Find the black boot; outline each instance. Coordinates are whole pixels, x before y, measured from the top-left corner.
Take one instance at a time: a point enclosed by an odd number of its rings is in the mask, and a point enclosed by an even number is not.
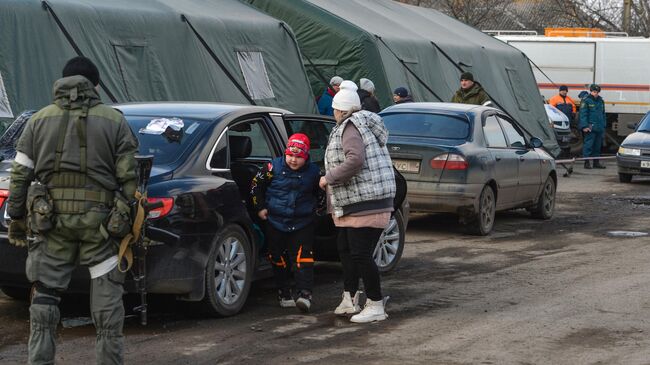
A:
[[[592,168],[590,164],[589,160],[587,160],[586,162],[585,160],[584,167],[586,169],[592,169]]]
[[[601,169],[605,169],[607,167],[605,166],[600,164],[599,160],[594,160],[593,168]]]

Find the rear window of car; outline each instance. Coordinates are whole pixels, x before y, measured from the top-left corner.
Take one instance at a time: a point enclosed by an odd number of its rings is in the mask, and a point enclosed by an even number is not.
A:
[[[459,117],[439,114],[415,113],[395,113],[382,115],[385,125],[391,135],[421,137],[427,137],[443,139],[465,139],[469,136],[470,126],[469,122]]]
[[[169,129],[167,133],[154,134],[151,127],[147,131],[147,126],[152,126],[152,121],[163,118],[151,117],[144,117],[126,116],[129,125],[134,134],[139,139],[139,153],[145,155],[149,154],[154,155],[154,163],[157,165],[174,163],[182,154],[200,138],[208,127],[209,123],[200,121],[188,120],[180,118],[173,118],[181,121],[183,125],[179,132],[175,132]],[[179,122],[173,122],[178,126]]]

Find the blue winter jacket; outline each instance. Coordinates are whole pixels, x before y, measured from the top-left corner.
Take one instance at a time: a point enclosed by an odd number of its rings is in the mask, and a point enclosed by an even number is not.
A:
[[[326,115],[333,116],[334,114],[334,109],[332,108],[333,96],[329,94],[329,89],[325,89],[325,90],[318,101],[318,109],[320,114],[322,115]]]
[[[286,165],[284,156],[272,160],[269,166],[262,169],[267,171],[262,173],[266,178],[257,180],[255,184],[267,186],[255,186],[254,190],[260,187],[264,192],[264,206],[257,206],[258,211],[263,208],[268,209],[268,222],[275,228],[284,232],[291,232],[303,228],[313,221],[318,202],[320,171],[317,165],[307,160],[306,164],[300,169],[295,171]]]
[[[591,95],[589,95],[582,99],[579,114],[580,118],[579,125],[580,129],[591,127],[592,131],[597,132],[602,132],[605,130],[606,120],[604,100],[599,96],[595,98]]]

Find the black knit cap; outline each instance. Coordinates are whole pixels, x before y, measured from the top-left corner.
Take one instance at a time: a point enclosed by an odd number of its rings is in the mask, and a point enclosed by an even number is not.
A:
[[[465,71],[467,72],[463,72],[460,77],[460,80],[465,80],[474,81],[473,73]]]
[[[99,84],[99,72],[97,68],[93,62],[89,59],[80,55],[69,60],[64,67],[62,73],[62,77],[66,77],[78,75],[83,76],[93,83],[95,86]]]

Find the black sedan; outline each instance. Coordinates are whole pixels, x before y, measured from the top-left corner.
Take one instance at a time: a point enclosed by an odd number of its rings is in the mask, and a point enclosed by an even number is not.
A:
[[[390,133],[389,148],[395,167],[403,173],[408,183],[408,199],[412,211],[457,213],[473,234],[486,235],[492,230],[496,211],[517,208],[528,208],[536,218],[549,219],[553,215],[557,178],[554,159],[542,149],[542,140],[534,137],[526,138],[521,128],[508,116],[498,109],[473,105],[442,103],[408,103],[389,107],[380,113]]]
[[[147,256],[147,292],[152,293],[174,294],[181,300],[201,302],[210,313],[230,316],[240,310],[247,298],[252,280],[269,274],[263,230],[247,205],[250,182],[260,166],[283,153],[288,135],[298,132],[306,133],[311,139],[311,159],[322,166],[324,151],[333,122],[327,117],[294,115],[285,110],[263,107],[209,103],[152,103],[116,105],[124,114],[140,144],[140,154],[154,155],[154,164],[149,182],[148,194],[150,201],[163,201],[162,207],[151,212],[149,216],[154,228],[175,234],[181,238],[170,242],[152,241]],[[11,247],[6,238],[6,214],[0,232],[0,288],[10,296],[22,296],[29,285],[25,276],[26,249]],[[402,199],[389,227],[385,230],[375,250],[375,260],[383,272],[395,267],[403,251],[405,225],[402,213],[408,215],[408,206]],[[317,218],[315,254],[317,260],[338,260],[335,240],[337,232],[329,216],[324,215]],[[70,291],[88,291],[88,274],[86,269],[76,269]],[[7,195],[9,161],[2,161],[3,168],[0,177],[0,206],[4,215],[4,201]],[[127,279],[126,289],[135,293],[133,281]],[[407,183],[403,182],[397,191],[405,191]]]
[[[618,173],[620,182],[630,183],[634,175],[641,176],[650,176],[650,112],[648,112],[635,127],[634,133],[628,135],[618,149],[617,158]]]

